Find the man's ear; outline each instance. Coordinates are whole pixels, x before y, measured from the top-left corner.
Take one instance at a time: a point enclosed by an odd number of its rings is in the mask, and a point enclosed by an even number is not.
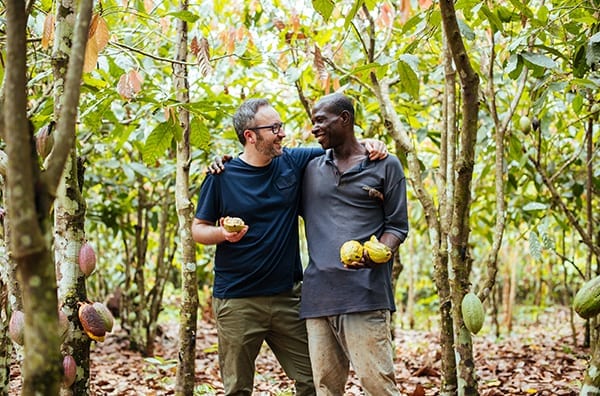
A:
[[[340,116],[344,122],[344,124],[349,123],[351,119],[350,113],[346,110],[343,110],[340,114]]]
[[[253,131],[248,129],[247,128],[244,132],[244,136],[247,142],[254,144],[256,141],[256,137]]]

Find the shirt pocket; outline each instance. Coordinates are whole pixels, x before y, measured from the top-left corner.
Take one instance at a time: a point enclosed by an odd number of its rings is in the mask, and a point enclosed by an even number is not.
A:
[[[284,202],[293,202],[297,196],[299,187],[298,185],[299,183],[297,175],[292,172],[285,172],[277,177],[275,181],[275,185],[282,197]]]

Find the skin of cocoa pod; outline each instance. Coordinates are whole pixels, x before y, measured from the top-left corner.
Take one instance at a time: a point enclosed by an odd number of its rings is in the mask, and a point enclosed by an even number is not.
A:
[[[104,341],[106,330],[104,322],[100,315],[93,306],[93,304],[88,303],[84,303],[79,306],[78,312],[78,316],[84,331],[91,339],[100,342]]]
[[[75,360],[72,355],[66,355],[63,359],[63,386],[68,389],[75,382],[76,376],[76,372],[77,368]]]
[[[18,310],[14,310],[11,316],[9,323],[9,335],[12,341],[19,345],[23,346],[24,342],[24,330],[25,322],[24,313]]]
[[[95,252],[92,246],[86,241],[81,247],[79,254],[79,266],[82,272],[85,276],[89,276],[94,270],[96,266],[96,257]]]
[[[94,302],[93,306],[101,317],[104,323],[106,332],[111,332],[114,324],[114,319],[111,313],[107,307],[103,304],[99,302]]]

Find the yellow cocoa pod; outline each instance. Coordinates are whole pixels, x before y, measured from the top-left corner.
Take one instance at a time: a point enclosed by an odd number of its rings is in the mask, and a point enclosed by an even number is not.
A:
[[[364,248],[367,254],[372,261],[379,264],[388,262],[392,256],[392,252],[390,248],[386,245],[378,241],[378,240],[373,234],[369,241],[364,242]]]
[[[359,242],[354,240],[351,240],[346,242],[341,246],[340,251],[340,258],[343,264],[347,265],[351,265],[353,262],[357,262],[361,260],[363,256],[363,246]]]
[[[223,223],[223,227],[226,231],[231,232],[237,232],[241,231],[244,227],[245,225],[244,221],[240,218],[236,217],[230,217],[228,216],[224,218]]]

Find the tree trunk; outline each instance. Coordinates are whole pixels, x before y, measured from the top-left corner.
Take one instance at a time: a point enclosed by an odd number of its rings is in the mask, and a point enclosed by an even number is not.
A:
[[[459,29],[453,2],[446,0],[440,2],[442,18],[445,35],[461,84],[462,98],[462,124],[459,143],[459,151],[455,171],[455,189],[453,199],[451,229],[449,233],[449,256],[453,275],[451,283],[454,326],[457,336],[455,341],[458,363],[458,391],[460,395],[478,395],[476,371],[475,372],[471,337],[463,322],[461,308],[462,297],[470,290],[470,283],[469,279],[471,264],[468,245],[470,230],[469,222],[471,201],[470,193],[474,162],[474,149],[476,141],[479,103],[479,78],[472,68]]]
[[[166,191],[162,198],[162,201],[159,224],[159,244],[156,255],[155,283],[153,287],[148,294],[148,304],[149,308],[147,330],[146,345],[145,352],[146,356],[154,356],[154,347],[157,330],[157,323],[159,314],[161,309],[164,289],[168,276],[174,252],[167,257],[167,246],[171,239],[171,234],[169,224],[169,211],[171,200],[167,190],[170,183],[166,183]]]
[[[57,277],[59,308],[68,319],[69,330],[61,348],[62,355],[72,355],[78,368],[75,381],[69,389],[61,389],[61,395],[87,395],[89,390],[90,339],[83,331],[78,318],[78,303],[87,300],[85,277],[78,266],[79,251],[85,240],[84,228],[86,205],[81,193],[83,176],[83,165],[78,163],[75,150],[75,144],[73,144],[56,197],[54,208],[54,226],[55,230],[54,241],[55,264]],[[61,98],[65,90],[64,86],[69,59],[71,55],[76,11],[72,2],[60,1],[56,8],[55,39],[52,56],[54,84],[53,88],[54,98],[54,119],[58,120],[60,116]]]
[[[61,395],[89,395],[90,357],[90,348],[91,340],[84,332],[79,322],[78,315],[79,302],[87,301],[86,278],[79,266],[79,252],[85,240],[84,223],[85,219],[86,205],[80,191],[79,178],[83,174],[82,165],[78,165],[74,150],[65,168],[64,178],[58,191],[54,212],[55,224],[55,237],[54,244],[58,286],[58,297],[61,311],[67,316],[69,324],[69,330],[62,346],[62,355],[72,355],[78,368],[75,382],[69,389],[61,389]]]
[[[176,395],[192,395],[195,383],[195,358],[198,300],[195,248],[195,243],[192,238],[191,227],[194,213],[189,191],[190,138],[190,120],[189,113],[184,106],[179,106],[178,118],[183,130],[182,138],[177,145],[176,205],[179,224],[179,233],[182,252],[182,304],[180,318],[179,341],[179,359],[177,372]],[[174,85],[176,89],[177,101],[181,104],[189,103],[189,90],[187,68],[184,63],[187,58],[187,23],[180,19],[177,28],[178,34],[176,59],[182,63],[173,64],[174,74]],[[188,7],[188,0],[181,0],[181,11],[186,11]]]
[[[4,276],[0,276],[0,395],[8,395],[9,389],[11,356],[12,350],[12,344],[8,335],[8,318],[10,317],[10,313],[8,301],[8,288]],[[0,257],[0,267],[8,266],[8,263],[5,257]]]
[[[33,143],[33,132],[27,118],[26,73],[26,28],[27,18],[23,2],[18,0],[6,1],[7,25],[6,91],[11,93],[11,100],[5,101],[3,110],[5,115],[5,136],[8,157],[7,182],[7,212],[12,234],[10,245],[10,255],[17,264],[19,279],[23,287],[25,322],[25,339],[22,392],[26,395],[40,394],[47,395],[57,395],[61,364],[59,348],[56,284],[52,256],[49,248],[50,232],[47,205],[49,198],[44,191],[39,191],[39,171]]]

